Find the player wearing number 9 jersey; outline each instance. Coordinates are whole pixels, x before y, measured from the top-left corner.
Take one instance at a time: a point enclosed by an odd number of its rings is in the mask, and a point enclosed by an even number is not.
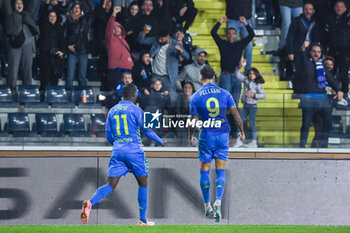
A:
[[[113,146],[112,155],[109,162],[108,179],[108,183],[98,188],[92,198],[84,201],[81,214],[81,219],[84,224],[88,222],[89,215],[92,207],[113,191],[117,185],[121,176],[125,176],[129,172],[133,173],[139,185],[138,196],[140,219],[138,225],[154,225],[154,222],[149,222],[146,217],[148,192],[147,181],[149,171],[148,168],[148,161],[142,147],[140,131],[142,129],[146,136],[163,146],[163,141],[150,129],[144,129],[143,112],[135,103],[137,98],[137,87],[133,84],[128,84],[123,87],[123,99],[109,111],[106,123],[106,137]]]
[[[221,220],[221,202],[225,185],[225,172],[226,162],[228,158],[229,146],[229,137],[230,127],[226,117],[226,110],[228,109],[234,117],[236,123],[241,132],[240,135],[240,139],[244,140],[244,134],[242,122],[234,101],[230,93],[223,89],[216,86],[213,82],[215,75],[214,69],[206,65],[201,71],[201,75],[200,79],[203,85],[191,98],[190,103],[190,113],[192,118],[199,119],[203,121],[220,121],[221,123],[220,127],[214,126],[217,124],[207,124],[211,127],[203,127],[200,133],[198,143],[198,157],[200,161],[200,185],[204,201],[205,213],[208,216],[213,214],[215,219],[217,222]],[[216,200],[213,206],[214,210],[211,205],[209,193],[210,183],[209,176],[210,166],[213,159],[215,159],[216,173]],[[194,147],[195,143],[195,139],[193,136],[193,130],[190,130],[190,142]]]

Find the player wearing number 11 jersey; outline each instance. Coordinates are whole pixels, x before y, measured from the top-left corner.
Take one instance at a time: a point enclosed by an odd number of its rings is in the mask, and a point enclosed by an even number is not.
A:
[[[106,137],[113,146],[112,155],[109,162],[108,179],[108,183],[98,188],[92,198],[83,202],[81,217],[82,222],[86,224],[88,220],[91,209],[94,205],[100,202],[106,196],[113,192],[119,181],[121,176],[125,176],[129,172],[133,173],[139,185],[138,196],[140,219],[138,225],[154,225],[154,222],[149,222],[146,217],[148,192],[147,181],[149,171],[148,166],[148,161],[144,152],[141,146],[141,140],[140,129],[142,129],[145,135],[151,139],[162,145],[163,141],[150,129],[145,129],[143,119],[144,115],[142,110],[134,104],[137,98],[137,87],[133,84],[128,84],[123,87],[122,100],[109,111],[106,123]]]
[[[213,82],[215,75],[214,71],[211,67],[207,66],[201,70],[201,75],[200,79],[203,85],[191,98],[190,103],[190,113],[193,118],[205,121],[220,121],[222,126],[218,127],[212,126],[202,128],[199,136],[198,145],[198,149],[199,153],[198,157],[200,161],[200,185],[204,201],[205,213],[208,216],[213,214],[215,219],[217,222],[221,220],[221,202],[225,185],[225,174],[226,162],[228,158],[229,146],[229,137],[230,127],[226,117],[226,110],[228,109],[234,117],[236,123],[241,132],[240,135],[240,139],[244,141],[244,137],[243,125],[235,103],[230,93],[223,89],[216,86]],[[209,176],[210,166],[213,159],[215,159],[216,173],[216,200],[213,206],[214,210],[211,205],[209,193],[210,183]],[[190,130],[190,142],[194,147],[195,143],[195,139],[193,136],[193,130]]]

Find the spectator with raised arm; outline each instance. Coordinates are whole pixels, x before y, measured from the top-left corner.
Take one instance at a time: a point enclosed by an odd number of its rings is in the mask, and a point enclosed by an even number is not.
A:
[[[303,7],[303,12],[299,17],[294,18],[289,29],[287,40],[287,49],[289,60],[293,61],[296,71],[295,78],[293,81],[293,88],[295,93],[300,93],[300,89],[303,81],[300,77],[301,69],[301,63],[302,55],[305,50],[311,43],[315,43],[320,42],[320,39],[318,23],[314,19],[314,12],[315,14],[314,5],[310,2],[306,2]]]
[[[108,54],[108,72],[107,77],[109,90],[113,90],[120,81],[121,81],[122,75],[125,71],[131,72],[134,65],[131,55],[129,46],[125,39],[126,37],[126,32],[122,25],[114,20],[116,16],[121,10],[121,6],[114,6],[112,15],[109,20],[107,25],[106,32],[105,41]]]
[[[255,16],[251,13],[255,11],[255,0],[226,0],[226,5],[227,29],[234,28],[236,32],[236,40],[240,35],[242,39],[249,36],[249,32],[246,26],[239,18],[243,16],[248,24],[253,30],[255,27]],[[252,63],[253,41],[252,43],[252,39],[244,48],[244,56],[246,60],[247,64],[246,63],[245,69],[247,70],[251,67]]]
[[[313,44],[306,49],[307,50],[303,53],[302,62],[302,69],[303,71],[302,76],[303,84],[301,88],[301,93],[302,123],[300,141],[300,147],[305,149],[306,145],[310,126],[315,114],[319,113],[322,118],[323,126],[322,132],[320,138],[320,147],[327,148],[328,146],[328,139],[332,121],[332,108],[330,99],[327,93],[332,88],[337,94],[336,96],[340,101],[343,97],[343,92],[341,92],[336,81],[328,69],[324,67],[322,60],[322,46],[317,44]]]
[[[226,34],[227,40],[223,40],[217,33],[218,30],[222,23],[227,21],[227,17],[222,17],[219,22],[215,25],[211,31],[211,34],[220,51],[220,58],[221,74],[219,84],[219,86],[225,89],[230,92],[234,99],[235,103],[238,103],[241,91],[241,83],[234,75],[235,70],[237,66],[238,66],[242,56],[242,53],[247,44],[251,42],[255,35],[253,29],[249,25],[245,17],[241,16],[239,19],[241,23],[245,26],[247,31],[248,31],[248,35],[237,42],[237,30],[234,28],[226,28]]]
[[[152,69],[153,71],[153,78],[157,78],[161,79],[164,89],[169,91],[170,98],[170,102],[171,106],[174,106],[177,97],[176,88],[176,81],[178,74],[178,70],[180,58],[187,59],[189,58],[189,55],[181,44],[176,40],[170,37],[168,30],[162,29],[157,37],[146,37],[146,33],[141,33],[139,37],[139,42],[142,44],[147,44],[152,46],[150,52],[151,56],[153,59]]]
[[[3,4],[4,8],[3,10],[5,17],[5,24],[6,34],[9,38],[8,43],[8,72],[7,83],[15,93],[16,92],[17,80],[20,68],[22,69],[23,84],[28,85],[32,84],[32,66],[35,42],[35,36],[39,34],[39,29],[36,24],[34,18],[38,5],[38,0],[29,0],[25,6],[22,0],[4,0]]]

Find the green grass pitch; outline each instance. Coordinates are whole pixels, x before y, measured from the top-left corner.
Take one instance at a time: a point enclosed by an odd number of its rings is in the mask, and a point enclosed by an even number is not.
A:
[[[176,225],[162,225],[150,227],[128,226],[117,226],[119,225],[111,226],[98,225],[82,226],[55,226],[49,225],[47,226],[0,226],[0,232],[3,233],[73,233],[77,232],[82,233],[144,233],[209,233],[281,233],[350,233],[350,226],[289,226],[267,225],[260,226],[250,225],[198,225],[188,225],[184,226]]]

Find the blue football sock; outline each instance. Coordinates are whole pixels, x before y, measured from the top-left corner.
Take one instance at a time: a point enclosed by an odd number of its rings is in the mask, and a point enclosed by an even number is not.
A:
[[[200,185],[202,192],[204,203],[209,203],[210,201],[210,182],[209,175],[210,171],[206,171],[200,170]]]
[[[226,179],[225,174],[225,170],[223,169],[217,169],[216,172],[216,199],[218,200],[222,200],[222,198],[225,186]]]
[[[90,200],[92,207],[96,204],[100,202],[103,198],[110,194],[113,190],[111,186],[108,183],[98,188],[93,196]]]
[[[138,198],[139,208],[140,220],[145,223],[147,223],[146,213],[147,211],[147,205],[148,191],[148,187],[139,187],[138,192]]]

